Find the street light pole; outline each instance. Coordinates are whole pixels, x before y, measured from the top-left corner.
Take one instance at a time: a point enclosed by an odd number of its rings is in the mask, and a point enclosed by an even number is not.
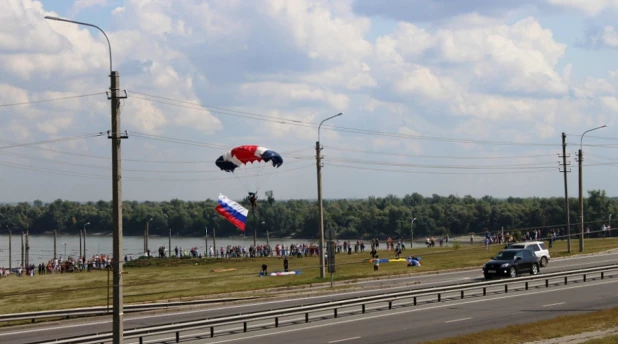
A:
[[[153,220],[152,216],[150,219],[146,221],[146,224],[144,232],[144,254],[149,256],[148,252],[149,244],[149,222]]]
[[[333,116],[327,118],[320,122],[318,129],[318,140],[315,147],[316,153],[317,181],[318,204],[319,218],[320,244],[319,250],[320,268],[320,278],[325,278],[324,249],[325,245],[324,230],[323,203],[322,196],[322,189],[321,166],[322,168],[321,157],[322,159],[320,152],[322,149],[320,145],[320,130],[323,123],[331,119],[342,115],[344,113],[340,113]]]
[[[584,252],[584,222],[583,191],[583,179],[582,175],[583,167],[583,153],[582,149],[583,145],[583,138],[586,133],[606,127],[605,125],[585,131],[581,136],[580,143],[580,148],[578,154],[579,183],[579,209],[580,231],[579,248],[579,252]]]
[[[205,245],[204,258],[207,258],[209,253],[208,246],[208,229],[209,228],[205,227]]]
[[[99,27],[92,24],[49,16],[45,16],[45,19],[71,23],[95,28],[101,32],[105,37],[107,41],[109,50],[110,94],[108,97],[111,102],[111,130],[108,134],[108,138],[112,139],[112,168],[113,238],[113,259],[112,263],[114,275],[113,278],[113,344],[123,344],[123,299],[122,278],[123,262],[122,255],[123,251],[122,202],[121,159],[121,139],[128,137],[121,135],[120,115],[119,108],[121,99],[127,96],[119,96],[119,73],[112,68],[112,51],[109,39],[104,31]]]
[[[82,256],[83,258],[84,256],[84,264],[85,262],[85,240],[86,228],[89,224],[90,226],[90,222],[86,222],[83,227],[83,232],[81,236],[80,234],[80,260]],[[83,253],[82,250],[82,238],[83,240]]]
[[[417,218],[413,218],[411,222],[411,243],[410,247],[412,250],[413,246],[413,224],[416,219]]]

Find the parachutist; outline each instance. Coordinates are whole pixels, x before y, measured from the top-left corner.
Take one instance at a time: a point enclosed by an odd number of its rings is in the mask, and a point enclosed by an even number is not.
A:
[[[258,196],[255,194],[257,193],[249,192],[249,196],[248,198],[251,204],[253,210],[255,211],[257,207],[257,202]]]

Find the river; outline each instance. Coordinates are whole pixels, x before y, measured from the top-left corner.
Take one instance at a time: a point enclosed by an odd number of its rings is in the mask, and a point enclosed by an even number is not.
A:
[[[28,239],[30,248],[29,255],[29,263],[34,264],[45,262],[54,257],[54,235],[30,235]],[[86,239],[86,254],[90,257],[96,254],[111,255],[113,248],[113,239],[111,235],[88,235]],[[80,250],[80,235],[62,235],[58,234],[56,238],[56,255],[64,257],[69,256],[78,257]],[[206,246],[205,237],[179,237],[172,236],[171,241],[172,248],[177,247],[182,248],[187,251],[196,246],[201,254]],[[144,240],[143,236],[123,236],[123,256],[132,254],[136,258],[143,254]],[[21,262],[21,249],[22,241],[21,234],[13,234],[11,240],[11,267],[17,267]],[[216,238],[216,246],[239,245],[250,247],[253,243],[253,236],[248,237],[222,238]],[[0,235],[0,267],[9,267],[9,235]],[[156,255],[159,247],[169,245],[169,237],[149,236],[149,246],[152,255]],[[319,240],[297,239],[287,239],[271,238],[269,241],[272,246],[279,244],[288,245],[294,243],[317,243]],[[257,238],[256,244],[266,244],[266,238]],[[213,238],[209,234],[208,241],[208,247],[213,246]]]
[[[30,248],[29,255],[29,263],[34,264],[45,262],[54,257],[54,235],[30,235],[28,239]],[[103,235],[89,234],[86,239],[86,253],[88,257],[98,254],[111,255],[113,248],[112,235]],[[57,234],[55,251],[58,257],[78,257],[80,250],[80,235],[63,235]],[[171,241],[172,250],[176,247],[182,248],[188,252],[194,247],[198,248],[199,252],[203,253],[206,246],[205,237],[188,237],[172,236]],[[144,236],[123,236],[123,255],[131,255],[135,258],[143,255],[144,241]],[[21,265],[22,243],[21,233],[12,235],[11,242],[11,268]],[[233,246],[240,245],[248,247],[253,244],[253,236],[246,237],[216,238],[216,247],[232,245]],[[9,267],[9,235],[0,235],[0,267]],[[149,236],[149,246],[152,256],[157,255],[158,248],[162,246],[169,247],[169,237]],[[318,239],[292,239],[270,238],[269,242],[272,248],[277,244],[287,245],[305,243],[319,243]],[[267,243],[267,239],[258,237],[255,242],[259,245]],[[208,235],[208,247],[213,246],[213,237]],[[386,249],[386,241],[380,241],[380,249]],[[424,243],[415,241],[414,247],[424,247]],[[370,250],[370,240],[365,240],[366,250]],[[353,243],[357,240],[349,240]],[[405,247],[409,247],[408,241]]]

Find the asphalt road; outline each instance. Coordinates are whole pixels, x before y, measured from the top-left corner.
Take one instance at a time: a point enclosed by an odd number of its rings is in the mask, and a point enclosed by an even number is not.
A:
[[[388,279],[360,281],[357,285],[375,288],[381,285],[382,289],[377,289],[348,292],[318,296],[293,298],[282,300],[269,300],[248,304],[218,307],[207,307],[200,309],[171,311],[163,314],[137,315],[126,314],[124,323],[125,329],[201,319],[280,308],[304,305],[320,302],[401,290],[408,290],[483,280],[479,268],[471,270],[409,277],[403,277]],[[111,331],[111,317],[97,317],[99,318],[74,320],[48,324],[36,324],[25,327],[0,329],[0,343],[28,343],[36,341],[50,340],[62,337],[82,335],[98,332]],[[542,273],[590,267],[614,263],[618,262],[618,253],[611,254],[592,255],[584,257],[552,260],[548,266],[542,269]]]
[[[431,304],[413,307],[401,307],[381,312],[371,312],[340,317],[318,322],[287,327],[273,328],[205,340],[203,339],[182,341],[185,343],[212,343],[263,344],[277,342],[285,339],[297,343],[320,343],[324,344],[343,343],[367,343],[384,344],[417,343],[518,324],[524,327],[528,323],[559,316],[576,314],[610,308],[618,306],[618,296],[616,292],[618,280],[610,279],[525,292],[519,292],[474,299]],[[172,343],[169,337],[153,338],[145,343]],[[133,339],[126,343],[136,343]]]

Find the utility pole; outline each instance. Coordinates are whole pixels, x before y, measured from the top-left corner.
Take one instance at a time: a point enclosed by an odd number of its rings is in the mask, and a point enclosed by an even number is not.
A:
[[[127,97],[125,96],[119,96],[119,73],[116,71],[111,71],[110,76],[110,94],[109,98],[111,101],[111,132],[108,133],[108,138],[112,140],[112,185],[113,193],[112,197],[113,233],[113,258],[112,265],[114,274],[113,275],[113,340],[114,344],[123,344],[123,282],[122,278],[124,261],[122,256],[123,252],[122,193],[121,152],[121,140],[129,137],[121,134],[120,107],[120,99]]]
[[[57,230],[54,230],[53,248],[53,252],[54,252],[53,258],[54,260],[57,259]]]
[[[150,219],[146,221],[146,223],[144,231],[144,246],[143,251],[146,255],[149,247],[149,223],[152,219],[151,217]]]
[[[563,131],[562,136],[562,168],[561,172],[563,172],[564,178],[565,203],[565,211],[567,230],[567,249],[568,253],[571,253],[571,237],[570,216],[569,201],[568,194],[568,190],[567,173],[572,171],[566,166],[570,166],[570,162],[567,164],[566,142],[566,135]]]
[[[215,256],[217,256],[216,238],[216,229],[213,224],[213,248],[214,252],[213,250]]]
[[[209,251],[208,248],[208,229],[209,228],[205,227],[205,246],[204,257],[207,258],[208,256]]]
[[[93,24],[76,21],[50,16],[45,16],[45,19],[71,23],[95,28],[103,34],[108,44],[109,56],[109,62],[110,92],[108,96],[111,104],[111,129],[108,133],[108,138],[112,140],[112,202],[113,208],[112,212],[113,222],[113,256],[112,265],[114,274],[113,279],[113,297],[114,301],[113,318],[113,344],[123,344],[123,305],[122,274],[123,262],[122,255],[123,251],[122,246],[123,233],[122,212],[122,190],[121,167],[121,140],[127,138],[129,135],[121,135],[121,128],[119,106],[120,108],[120,99],[126,98],[126,91],[124,96],[119,96],[119,72],[113,71],[112,54],[111,45],[105,31]]]
[[[81,259],[82,255],[83,251],[82,253],[83,246],[82,248],[83,231],[84,230],[80,230],[80,235],[79,252],[79,259],[77,260]]]
[[[9,229],[9,271],[11,271],[12,267],[12,233]]]
[[[410,241],[411,239],[410,248],[411,250],[413,247],[413,224],[416,219],[417,218],[413,218],[411,221],[411,236]]]
[[[325,122],[333,118],[343,115],[343,113],[339,113],[321,121],[318,127],[318,139],[315,146],[316,154],[317,180],[318,205],[319,217],[320,245],[319,249],[320,271],[320,278],[325,278],[326,272],[326,268],[324,260],[325,241],[324,226],[323,206],[322,193],[322,177],[321,173],[322,163],[321,161],[322,157],[320,153],[322,149],[320,143],[320,133],[321,125]]]
[[[580,228],[580,232],[579,251],[582,252],[584,251],[584,222],[583,191],[583,176],[582,178],[583,152],[582,150],[583,146],[583,138],[586,133],[596,130],[601,129],[606,127],[606,124],[598,127],[590,129],[586,131],[581,135],[580,144],[580,148],[578,154],[579,179],[579,210]]]
[[[29,231],[26,231],[25,238],[25,266],[28,266],[30,262],[29,261]]]
[[[84,227],[83,234],[83,249],[84,263],[85,265],[87,260],[86,255],[86,238],[87,232],[85,228]]]
[[[169,238],[168,236],[169,243],[169,247],[168,258],[171,258],[171,245],[172,231],[170,227],[169,232]]]
[[[21,267],[24,267],[24,233],[22,230],[21,239]]]
[[[583,196],[582,173],[582,167],[583,157],[582,148],[578,152],[578,158],[579,180],[579,215],[580,229],[579,248],[579,252],[584,252],[584,226],[583,203]]]
[[[315,147],[316,153],[317,183],[318,204],[319,218],[320,244],[319,250],[320,268],[320,278],[325,278],[324,252],[323,252],[325,243],[324,232],[323,206],[322,195],[322,180],[321,169],[322,165],[321,158],[321,148],[320,143],[318,140]]]
[[[147,221],[144,229],[143,240],[143,251],[145,255],[147,248],[147,237],[148,225],[148,221]]]

